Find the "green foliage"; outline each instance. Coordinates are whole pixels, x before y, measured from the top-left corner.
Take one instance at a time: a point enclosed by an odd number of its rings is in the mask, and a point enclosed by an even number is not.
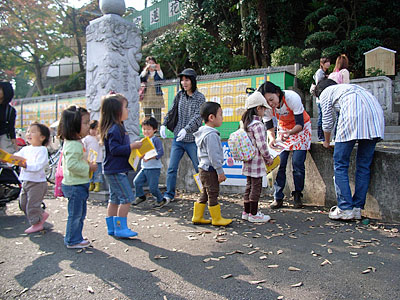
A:
[[[315,72],[316,69],[310,65],[311,66],[304,67],[300,69],[297,75],[298,82],[299,86],[300,89],[304,91],[308,91],[310,87],[313,82],[313,76]]]
[[[367,75],[370,76],[383,76],[387,74],[382,70],[378,68],[372,67],[365,70],[367,71]]]
[[[282,46],[274,51],[271,55],[271,66],[281,66],[288,65],[296,63],[302,63],[302,49],[292,46]]]
[[[231,60],[230,67],[230,71],[235,71],[246,70],[250,68],[251,66],[249,61],[247,57],[243,55],[234,55]]]
[[[361,26],[356,28],[351,32],[350,37],[353,40],[360,40],[368,38],[380,38],[380,37],[382,34],[382,30],[379,29],[375,27],[369,26]]]
[[[318,45],[316,46],[321,46],[328,43],[332,43],[336,38],[336,37],[335,33],[328,31],[320,31],[312,34],[307,37],[304,43],[305,43],[306,46],[313,46]]]
[[[85,90],[86,86],[86,72],[77,72],[72,74],[71,74],[66,81],[61,84],[57,85],[49,91],[49,94],[54,93],[52,92],[58,93],[69,92],[74,91]]]
[[[301,54],[302,58],[307,62],[311,62],[311,61],[319,58],[320,56],[320,50],[319,50],[316,48],[306,48],[308,49],[304,49]]]
[[[320,27],[324,30],[334,30],[336,29],[339,22],[338,18],[334,15],[327,15],[319,20],[318,23]]]
[[[321,57],[336,57],[340,55],[343,51],[343,48],[339,45],[333,45],[333,46],[325,48],[322,52]]]

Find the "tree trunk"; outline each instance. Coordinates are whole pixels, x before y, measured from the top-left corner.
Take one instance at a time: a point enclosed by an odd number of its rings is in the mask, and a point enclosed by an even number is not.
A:
[[[240,17],[242,29],[242,33],[248,32],[247,31],[247,26],[246,19],[248,16],[248,11],[247,2],[244,0],[243,0],[240,5]],[[246,38],[243,38],[242,43],[242,54],[246,56],[247,54],[247,43]]]
[[[37,87],[40,94],[40,95],[44,95],[43,79],[42,77],[41,66],[37,58],[35,57],[33,57],[34,63],[34,69],[36,78],[36,82],[35,83]]]
[[[258,62],[256,49],[254,45],[252,48],[253,52],[254,62],[255,67],[258,68],[260,67]]]
[[[262,52],[261,54],[262,66],[266,68],[269,64],[270,59],[269,56],[269,49],[267,37],[268,35],[267,11],[266,1],[264,0],[257,0],[257,13],[258,11],[257,20],[260,34],[261,48]]]

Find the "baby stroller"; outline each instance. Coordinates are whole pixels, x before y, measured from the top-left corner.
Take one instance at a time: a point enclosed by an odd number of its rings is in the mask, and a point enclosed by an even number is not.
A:
[[[21,190],[21,183],[18,178],[19,168],[15,166],[10,167],[6,164],[0,163],[0,207],[4,207],[7,203],[18,198]]]

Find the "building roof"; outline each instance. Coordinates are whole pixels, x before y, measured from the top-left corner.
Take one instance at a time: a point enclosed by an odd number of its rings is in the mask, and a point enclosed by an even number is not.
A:
[[[393,53],[397,53],[395,52],[397,51],[389,49],[384,47],[378,46],[380,47],[377,47],[364,53],[364,55],[365,55],[376,50],[380,49],[388,51]]]

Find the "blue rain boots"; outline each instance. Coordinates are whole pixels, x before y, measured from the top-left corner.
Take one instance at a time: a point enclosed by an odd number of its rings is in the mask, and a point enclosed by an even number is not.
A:
[[[112,216],[105,218],[107,226],[108,235],[114,236],[114,217]]]
[[[132,237],[137,236],[137,232],[131,231],[127,226],[127,218],[125,217],[119,217],[115,216],[113,220],[114,226],[114,235],[115,237],[128,238]]]

